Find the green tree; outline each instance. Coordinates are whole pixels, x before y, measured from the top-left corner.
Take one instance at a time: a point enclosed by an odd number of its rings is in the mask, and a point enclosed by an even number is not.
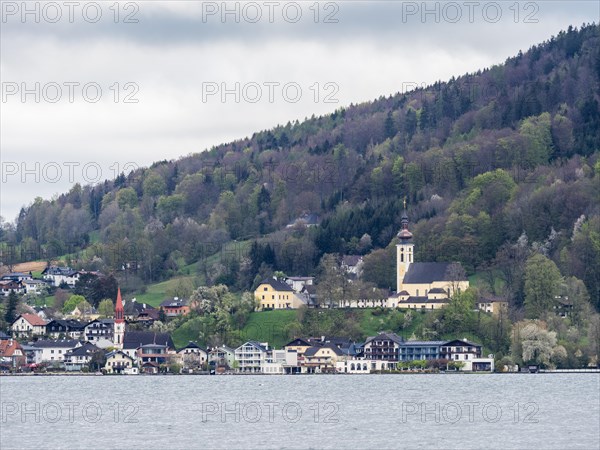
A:
[[[125,188],[119,190],[116,195],[117,201],[119,208],[123,210],[127,208],[133,208],[137,206],[138,199],[136,191],[133,188],[129,187]]]
[[[62,312],[67,314],[72,312],[79,304],[86,301],[85,297],[78,295],[74,294],[76,295],[71,295],[67,301],[65,303],[62,309]]]
[[[143,183],[143,189],[144,195],[154,198],[164,194],[166,191],[166,184],[164,178],[160,175],[156,173],[150,173],[145,179]]]
[[[345,284],[343,280],[345,276],[335,255],[329,254],[325,254],[321,259],[319,266],[320,273],[316,287],[317,295],[317,300],[320,305],[325,305],[330,306],[338,305],[343,298],[343,294],[342,285]]]
[[[110,299],[104,299],[102,300],[101,300],[98,306],[98,313],[103,317],[109,317],[113,316],[114,312],[114,305],[112,300]]]
[[[552,310],[555,303],[555,297],[560,293],[561,275],[559,270],[554,262],[543,255],[539,253],[528,258],[525,269],[525,307],[528,318],[539,318],[543,312]]]
[[[11,291],[6,302],[5,320],[8,325],[12,324],[17,317],[17,308],[19,301],[17,294],[13,291]]]

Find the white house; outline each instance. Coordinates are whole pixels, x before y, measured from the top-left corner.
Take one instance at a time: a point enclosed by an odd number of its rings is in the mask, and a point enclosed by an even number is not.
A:
[[[85,326],[84,331],[85,340],[101,348],[106,348],[113,345],[114,327],[114,319],[97,319],[90,322]]]
[[[90,363],[94,354],[100,350],[98,347],[88,342],[85,343],[68,351],[64,354],[65,371],[80,371]]]
[[[63,363],[65,356],[68,351],[82,345],[78,340],[40,340],[31,345],[41,350],[41,362],[56,362]]]
[[[272,350],[268,352],[266,361],[261,366],[261,372],[267,374],[283,374],[290,373],[298,367],[298,353],[294,350],[284,350]]]
[[[393,361],[379,360],[370,360],[353,358],[353,359],[344,360],[336,362],[336,370],[338,373],[361,374],[368,374],[372,371],[376,371],[395,370],[397,367],[397,362]]]
[[[22,283],[25,289],[25,294],[40,295],[43,289],[47,286],[47,283],[41,280],[33,279],[27,279],[22,281]]]
[[[70,286],[74,286],[80,278],[81,272],[75,270],[68,267],[62,267],[50,266],[45,269],[42,273],[42,278],[58,288],[63,282]]]
[[[238,364],[238,371],[244,373],[260,373],[263,365],[266,362],[268,350],[268,343],[262,343],[255,341],[249,341],[235,349],[235,359]]]
[[[314,283],[314,277],[292,276],[294,277],[289,277],[285,278],[285,282],[297,293],[301,293],[305,286],[312,286]]]
[[[106,355],[106,363],[104,369],[105,372],[109,374],[139,374],[139,369],[135,365],[135,361],[132,357],[120,350],[116,350],[111,352]]]
[[[46,324],[48,323],[36,314],[20,314],[17,318],[10,326],[14,336],[20,337],[43,336],[46,332]]]
[[[204,349],[199,346],[194,342],[190,341],[187,346],[184,347],[177,351],[177,353],[181,360],[184,369],[201,369],[204,365],[208,363],[208,352]]]

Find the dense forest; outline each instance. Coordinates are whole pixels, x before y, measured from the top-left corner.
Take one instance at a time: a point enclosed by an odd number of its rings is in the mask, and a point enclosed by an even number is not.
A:
[[[600,309],[600,26],[586,25],[572,28],[493,67],[416,90],[338,109],[332,114],[283,125],[173,161],[163,161],[93,186],[74,185],[70,191],[51,200],[37,199],[22,209],[15,223],[2,222],[0,240],[12,263],[36,257],[49,260],[58,255],[73,254],[73,266],[113,273],[126,290],[172,277],[183,266],[194,263],[209,284],[224,283],[236,292],[251,289],[260,278],[279,270],[289,275],[316,275],[323,254],[365,254],[364,279],[380,288],[395,288],[393,248],[405,197],[407,201],[418,261],[461,261],[469,274],[477,273],[487,280],[491,293],[505,296],[518,308],[524,304],[527,264],[533,253],[542,255],[556,266],[563,277],[583,281],[593,305]],[[209,257],[234,242],[244,249],[243,256],[232,251],[211,265]],[[305,213],[319,217],[319,225],[309,227],[294,221]]]

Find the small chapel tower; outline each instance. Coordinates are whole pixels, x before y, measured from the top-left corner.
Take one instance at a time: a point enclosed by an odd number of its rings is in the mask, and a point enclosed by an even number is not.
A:
[[[123,342],[125,330],[124,309],[120,289],[119,287],[118,290],[115,308],[114,321],[114,341],[115,347],[119,349],[123,349]]]
[[[410,264],[414,262],[414,245],[412,241],[412,234],[408,229],[408,216],[406,210],[406,198],[404,201],[404,209],[401,220],[402,228],[397,235],[399,242],[396,246],[397,250],[397,292],[401,292],[403,290],[402,286],[405,274],[406,274],[409,268]]]

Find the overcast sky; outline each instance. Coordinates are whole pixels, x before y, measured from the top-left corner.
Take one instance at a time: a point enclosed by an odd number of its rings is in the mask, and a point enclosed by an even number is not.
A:
[[[417,84],[427,84],[497,64],[572,25],[599,21],[600,7],[597,1],[477,2],[370,2],[348,1],[324,2],[197,2],[193,1],[145,2],[101,2],[27,2],[25,12],[22,2],[2,2],[0,79],[2,83],[0,146],[2,167],[0,215],[10,221],[37,196],[47,198],[69,189],[73,182],[97,182],[129,168],[197,152],[289,121],[332,112],[339,107],[397,93]]]

